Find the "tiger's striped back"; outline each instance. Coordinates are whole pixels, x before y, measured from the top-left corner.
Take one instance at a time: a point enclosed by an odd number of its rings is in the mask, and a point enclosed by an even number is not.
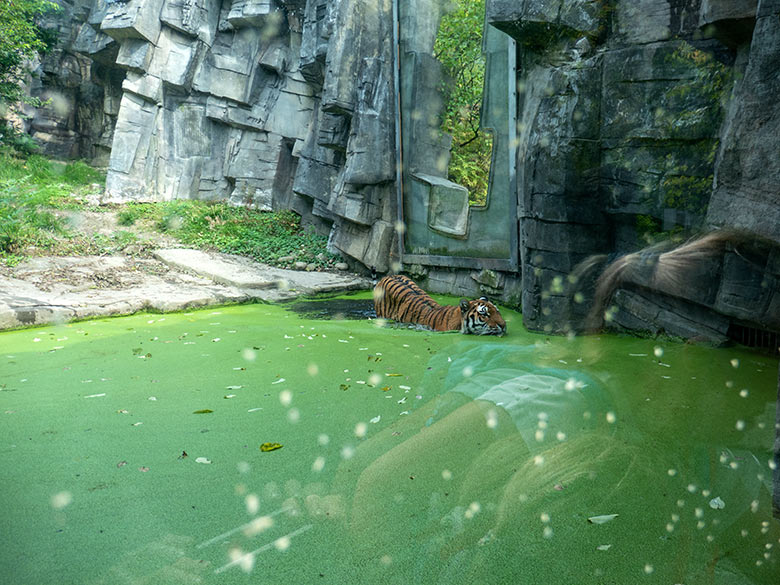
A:
[[[422,325],[436,331],[444,331],[459,330],[463,333],[502,335],[506,329],[506,324],[495,306],[484,298],[470,301],[463,299],[459,306],[440,305],[408,277],[401,275],[389,275],[382,278],[377,284],[374,290],[374,304],[377,316],[400,322]]]

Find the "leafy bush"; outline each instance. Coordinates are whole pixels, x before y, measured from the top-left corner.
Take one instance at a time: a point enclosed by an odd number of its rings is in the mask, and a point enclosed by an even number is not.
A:
[[[57,255],[118,253],[133,247],[134,253],[146,251],[153,244],[138,239],[132,232],[119,230],[111,236],[71,234],[53,213],[52,209],[83,209],[85,205],[79,196],[105,181],[101,173],[82,162],[57,165],[43,157],[33,155],[26,158],[0,155],[0,258],[7,264],[16,261],[33,246],[41,253]],[[327,238],[306,231],[300,226],[300,217],[291,211],[263,212],[212,202],[178,200],[159,203],[128,203],[118,208],[117,219],[121,226],[132,226],[141,221],[148,227],[170,235],[188,246],[248,256],[263,262],[284,266],[298,260],[324,268],[335,263],[339,258],[326,251]]]
[[[176,201],[163,204],[150,205],[147,214],[155,216],[157,228],[175,237],[186,245],[204,249],[211,249],[226,253],[244,255],[266,263],[287,265],[287,262],[280,262],[280,258],[291,257],[296,261],[302,261],[324,267],[332,264],[339,258],[326,251],[327,238],[302,230],[299,216],[292,211],[262,212],[220,203],[192,201]]]
[[[60,220],[52,212],[52,208],[80,207],[77,196],[83,191],[91,188],[92,182],[102,182],[101,174],[82,162],[70,163],[58,175],[49,159],[36,155],[22,157],[3,154],[0,158],[0,256],[7,262],[18,257],[19,252],[30,245],[49,250],[55,247],[57,238],[67,237],[67,231]]]
[[[64,228],[52,212],[41,208],[47,203],[46,197],[19,179],[8,179],[0,183],[0,256],[17,253],[20,249],[27,245],[34,245],[49,241],[51,236],[43,232],[61,232]]]
[[[63,179],[72,185],[81,185],[104,184],[105,178],[102,172],[82,161],[76,161],[66,164],[63,174]]]
[[[120,210],[117,216],[117,223],[122,226],[130,226],[134,225],[136,221],[140,216],[139,211],[134,207],[128,207],[128,208]]]
[[[451,4],[451,11],[443,16],[434,47],[434,55],[441,63],[449,79],[443,90],[446,102],[445,116],[441,126],[442,131],[452,136],[451,160],[448,169],[448,179],[468,188],[470,205],[485,205],[487,196],[492,150],[492,135],[480,129],[483,87],[485,80],[485,60],[482,50],[482,34],[485,11],[485,0],[454,0]]]

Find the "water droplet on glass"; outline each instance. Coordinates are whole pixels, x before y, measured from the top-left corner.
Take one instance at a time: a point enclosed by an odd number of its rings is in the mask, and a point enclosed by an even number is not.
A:
[[[245,498],[245,503],[248,515],[254,515],[258,512],[260,503],[259,498],[254,494],[248,494]]]
[[[364,438],[367,432],[367,424],[364,422],[360,422],[356,424],[354,431],[355,436],[359,438]]]
[[[67,491],[63,491],[55,494],[51,497],[51,505],[55,510],[59,510],[63,509],[69,505],[73,501],[72,494]]]

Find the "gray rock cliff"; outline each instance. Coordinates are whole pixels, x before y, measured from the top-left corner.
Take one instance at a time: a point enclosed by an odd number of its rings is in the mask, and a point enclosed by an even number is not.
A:
[[[141,201],[186,198],[227,201],[260,209],[291,208],[329,237],[333,249],[380,273],[403,268],[431,290],[466,295],[487,293],[521,309],[527,327],[561,334],[575,328],[587,313],[593,283],[571,281],[572,270],[594,254],[627,254],[669,235],[738,227],[780,244],[780,100],[780,0],[596,0],[486,0],[486,24],[516,43],[511,63],[517,114],[505,113],[516,135],[510,145],[516,176],[498,175],[491,180],[510,184],[514,215],[505,219],[516,230],[518,269],[427,261],[423,256],[404,263],[397,178],[395,20],[406,33],[404,49],[414,56],[415,98],[430,111],[439,110],[440,72],[431,50],[444,5],[440,0],[60,0],[66,16],[46,25],[58,29],[61,46],[43,60],[32,92],[53,99],[30,122],[30,131],[51,155],[92,159],[108,167],[105,201]],[[619,328],[667,331],[681,316],[693,322],[686,335],[715,330],[726,337],[730,326],[771,328],[748,314],[757,295],[766,300],[769,317],[779,306],[777,254],[758,245],[767,254],[750,265],[762,290],[729,285],[739,274],[739,254],[728,252],[706,286],[724,290],[710,302],[629,287],[614,298],[623,316]],[[433,184],[444,184],[431,153],[448,153],[449,139],[431,121],[407,128],[407,151],[423,166],[406,171],[433,177]],[[470,219],[461,210],[454,230],[435,218],[434,227],[454,240],[465,237]],[[446,192],[461,193],[456,184]]]

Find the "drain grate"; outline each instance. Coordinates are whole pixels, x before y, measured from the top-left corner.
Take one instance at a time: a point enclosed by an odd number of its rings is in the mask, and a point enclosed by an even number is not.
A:
[[[732,322],[729,327],[727,334],[729,338],[738,343],[745,346],[759,349],[774,354],[780,347],[780,333],[765,329],[753,327]]]

